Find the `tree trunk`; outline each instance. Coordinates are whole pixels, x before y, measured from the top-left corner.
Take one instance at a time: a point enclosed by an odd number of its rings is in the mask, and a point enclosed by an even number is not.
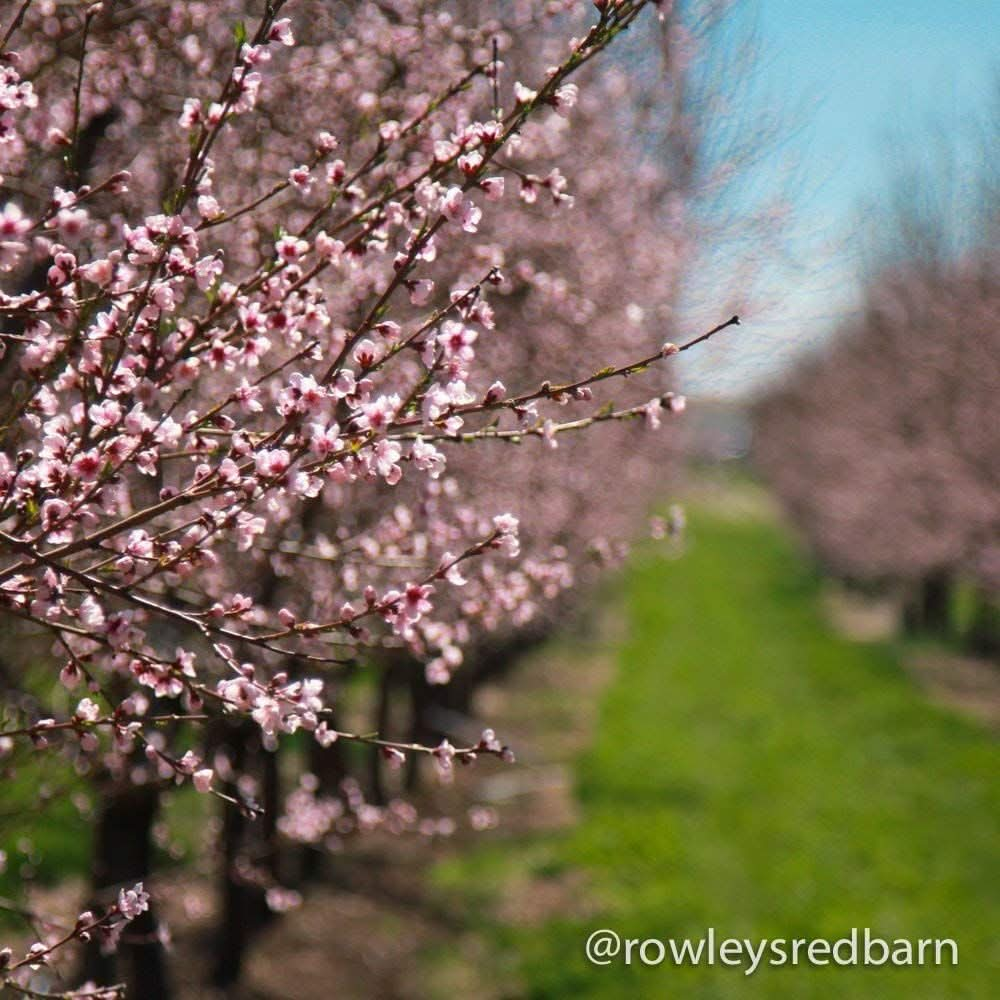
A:
[[[97,912],[106,907],[120,888],[128,888],[150,876],[152,865],[152,828],[159,805],[159,790],[152,784],[114,788],[103,797],[96,830],[92,866],[93,898],[87,906]],[[170,994],[165,951],[159,936],[155,908],[151,903],[150,909],[128,924],[123,934],[116,954],[102,955],[96,936],[84,949],[81,978],[102,983],[124,981],[127,985],[127,995],[145,1000],[168,1000]]]
[[[384,665],[381,671],[378,686],[378,694],[374,709],[373,730],[384,739],[391,735],[390,731],[391,706],[394,669],[392,665]],[[386,805],[387,798],[383,776],[383,756],[379,746],[371,746],[369,757],[369,798],[376,805]]]
[[[950,631],[951,617],[951,577],[946,571],[938,571],[925,578],[922,585],[923,620],[927,631],[940,635],[946,635]]]
[[[976,655],[994,659],[1000,657],[1000,601],[997,596],[984,590],[977,590],[975,597],[976,603],[972,619],[965,637],[966,644],[970,652]]]
[[[936,570],[929,573],[918,582],[904,608],[904,629],[911,634],[929,634],[942,637],[948,635],[951,629],[951,602],[952,582],[950,574],[943,570]]]
[[[343,742],[339,740],[328,747],[321,747],[315,740],[311,738],[308,754],[310,772],[317,778],[319,793],[327,795],[339,795],[344,780],[348,775],[348,763]],[[328,853],[323,844],[307,844],[301,854],[300,876],[304,883],[319,876],[323,869]],[[337,717],[331,712],[326,720],[329,727],[334,730],[340,729]]]
[[[408,738],[410,742],[427,745],[436,745],[440,740],[428,723],[429,708],[434,697],[420,664],[414,661],[410,678],[410,728]],[[419,786],[421,767],[420,754],[409,754],[406,767],[405,786],[407,792],[413,794]]]
[[[253,937],[274,915],[265,902],[267,885],[278,881],[280,860],[277,838],[277,820],[280,809],[279,761],[277,751],[268,751],[262,746],[256,725],[248,722],[229,724],[224,743],[235,775],[250,774],[257,778],[263,815],[251,820],[241,809],[223,802],[222,851],[220,878],[221,907],[213,981],[216,986],[227,988],[239,981],[247,949]],[[233,784],[225,792],[242,799],[242,795]]]

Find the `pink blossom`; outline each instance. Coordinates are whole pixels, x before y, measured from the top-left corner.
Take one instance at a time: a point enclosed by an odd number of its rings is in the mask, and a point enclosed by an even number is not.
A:
[[[296,891],[282,887],[274,886],[267,889],[265,895],[266,904],[271,911],[277,913],[283,913],[302,905],[302,895]]]
[[[558,448],[558,443],[556,431],[556,423],[551,419],[546,419],[543,423],[541,430],[541,434],[543,439],[549,448],[554,449]]]
[[[656,430],[661,426],[661,422],[660,415],[662,411],[662,405],[660,399],[658,398],[647,403],[643,409],[646,425],[649,429]]]
[[[495,381],[488,389],[484,397],[484,402],[488,404],[497,402],[506,396],[506,388],[503,383],[499,381]]]
[[[519,525],[519,519],[510,513],[496,515],[493,519],[493,525],[499,536],[498,540],[503,551],[512,558],[518,554],[520,548],[518,539]]]
[[[195,771],[193,774],[192,780],[196,790],[200,793],[206,794],[211,791],[212,785],[214,778],[214,771],[210,768],[205,768]]]
[[[323,154],[329,154],[338,147],[338,141],[334,135],[327,131],[321,131],[317,136],[315,143],[317,151]]]
[[[428,473],[432,479],[437,479],[442,473],[446,466],[446,456],[432,444],[418,438],[411,447],[410,455],[417,468]]]
[[[448,684],[451,679],[451,671],[442,657],[436,657],[426,663],[425,670],[425,679],[428,684],[433,685],[441,685]]]
[[[400,398],[396,393],[379,397],[371,403],[365,404],[362,408],[362,413],[357,422],[362,429],[370,429],[377,432],[387,429],[394,417],[401,403]]]
[[[88,629],[93,630],[100,629],[105,623],[105,615],[103,610],[93,595],[87,595],[81,602],[79,610],[79,615],[81,624]]]
[[[309,251],[309,244],[304,240],[291,236],[286,235],[278,239],[275,245],[276,253],[279,259],[288,262],[295,262]]]
[[[326,722],[321,722],[316,728],[314,732],[314,736],[318,744],[325,748],[329,747],[337,740],[338,736],[337,732],[329,728]]]
[[[401,612],[406,621],[411,622],[419,621],[422,616],[432,610],[433,606],[428,599],[433,592],[433,587],[429,585],[423,585],[408,583],[404,587],[401,605]]]
[[[450,771],[453,765],[453,761],[455,754],[455,747],[445,739],[434,749],[433,754],[439,766],[445,771]]]
[[[81,673],[79,669],[73,661],[68,661],[62,669],[60,673],[60,681],[67,690],[72,690],[77,687],[81,679]]]
[[[390,119],[379,124],[379,134],[381,139],[386,143],[398,140],[402,133],[402,126],[398,121]]]
[[[127,920],[132,920],[149,909],[149,895],[144,889],[142,882],[137,882],[132,889],[121,889],[118,896],[117,906],[119,913]]]
[[[197,200],[197,209],[199,214],[203,219],[210,220],[216,219],[223,214],[217,199],[211,195],[200,195]],[[221,274],[221,262],[219,268]]]
[[[434,281],[427,279],[408,281],[407,286],[410,293],[410,299],[412,305],[419,306],[426,305],[434,289]]]
[[[285,46],[293,46],[295,42],[291,27],[291,23],[289,18],[282,18],[275,21],[269,30],[268,37],[270,41],[276,41]]]
[[[302,165],[292,169],[289,173],[289,182],[300,191],[304,192],[308,192],[316,180],[312,176],[307,165]]]
[[[373,463],[374,469],[378,475],[384,478],[389,485],[395,485],[402,478],[402,470],[398,463],[402,456],[402,448],[397,442],[382,438],[373,447]]]
[[[316,252],[321,259],[331,262],[338,260],[342,254],[344,249],[344,244],[340,241],[333,238],[321,231],[315,238],[315,248]]]
[[[96,260],[77,268],[76,276],[84,280],[103,287],[107,286],[113,279],[115,262],[110,258]]]
[[[552,97],[552,105],[559,114],[564,117],[568,115],[570,110],[577,104],[579,89],[574,83],[567,83],[559,87],[554,93]]]
[[[485,194],[487,201],[496,202],[502,200],[504,194],[505,184],[505,179],[501,176],[482,178],[479,182],[479,187]]]
[[[187,130],[192,128],[200,122],[202,117],[202,111],[201,102],[193,98],[189,98],[184,101],[183,109],[178,121],[180,127]]]
[[[100,710],[98,705],[88,698],[84,698],[78,703],[75,714],[78,719],[85,722],[96,722],[100,715]]]
[[[406,760],[405,754],[400,750],[396,748],[387,746],[380,747],[383,759],[385,759],[391,769],[397,770],[402,767]]]
[[[519,81],[514,83],[514,92],[515,98],[518,104],[523,105],[529,104],[537,98],[537,91],[531,89]]]
[[[448,219],[459,224],[465,232],[474,233],[478,231],[478,225],[482,217],[482,211],[474,203],[467,199],[461,189],[457,187],[451,187],[445,193],[441,202],[441,212]]]
[[[0,237],[16,237],[22,235],[30,230],[33,224],[24,214],[20,207],[15,202],[6,202],[0,214]]]
[[[310,440],[310,451],[319,458],[325,458],[337,451],[343,446],[340,437],[340,428],[336,424],[326,427],[321,424],[313,424]]]
[[[272,735],[280,728],[282,721],[282,710],[277,701],[271,698],[262,697],[257,702],[252,712],[252,717],[266,734]]]
[[[271,449],[258,452],[255,458],[255,467],[258,474],[265,477],[271,478],[284,475],[289,469],[291,462],[291,457],[288,451],[284,449]]]
[[[121,406],[113,400],[108,400],[90,406],[87,412],[90,420],[94,425],[100,428],[109,429],[113,427],[121,420],[122,414]]]
[[[5,272],[13,270],[19,263],[22,256],[27,250],[27,246],[23,243],[18,241],[0,240],[0,271]]]

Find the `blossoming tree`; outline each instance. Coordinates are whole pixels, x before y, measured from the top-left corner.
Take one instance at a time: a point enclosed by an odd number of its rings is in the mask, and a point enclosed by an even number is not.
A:
[[[923,627],[943,628],[948,619],[949,582],[959,575],[976,582],[990,603],[1000,585],[996,544],[999,489],[995,457],[1000,441],[992,414],[994,389],[1000,374],[995,316],[1000,288],[993,251],[972,251],[956,262],[909,261],[886,268],[871,280],[862,315],[843,330],[831,349],[802,368],[787,386],[759,407],[757,454],[791,514],[827,566],[845,578],[900,587],[911,601],[910,613]]]
[[[693,181],[644,163],[615,162],[635,132],[626,73],[595,73],[592,61],[651,7],[672,23],[668,5],[639,0],[594,3],[516,4],[502,21],[465,4],[297,2],[79,3],[24,0],[0,33],[0,611],[5,623],[5,716],[0,743],[11,776],[35,753],[60,753],[102,786],[93,903],[74,923],[43,916],[41,938],[24,953],[0,952],[5,983],[41,996],[32,976],[70,942],[89,942],[86,972],[102,983],[126,975],[141,997],[166,995],[160,938],[146,889],[149,826],[164,791],[192,786],[226,808],[225,880],[238,913],[249,884],[282,905],[274,868],[242,865],[255,828],[309,841],[362,825],[354,792],[319,797],[311,774],[282,806],[273,756],[282,736],[304,730],[319,751],[364,743],[389,767],[424,756],[444,772],[480,758],[514,759],[490,729],[457,745],[345,729],[335,699],[338,683],[357,665],[404,654],[430,685],[444,684],[488,630],[524,628],[544,602],[565,593],[595,554],[605,559],[652,496],[663,454],[636,436],[684,406],[654,372],[736,320],[674,345],[663,336],[690,237],[682,213]],[[669,44],[663,50],[666,87],[681,91],[686,63]],[[124,929],[123,950],[147,956],[124,973],[109,957]],[[416,821],[400,808],[378,812],[378,821],[404,828]],[[118,996],[119,987],[85,987],[73,996]],[[606,476],[612,455],[629,494]],[[574,195],[586,221],[574,229]]]

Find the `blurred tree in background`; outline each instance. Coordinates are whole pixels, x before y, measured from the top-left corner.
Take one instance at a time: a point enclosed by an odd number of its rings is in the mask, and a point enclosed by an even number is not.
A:
[[[1000,270],[996,160],[986,152],[996,138],[997,117],[977,132],[973,173],[966,172],[954,148],[955,136],[929,143],[912,159],[904,150],[887,196],[870,208],[858,241],[863,247],[862,306],[833,336],[829,343],[756,407],[756,456],[794,520],[830,572],[851,581],[894,587],[904,594],[906,625],[943,634],[954,625],[955,585],[961,581],[973,591],[974,610],[966,616],[965,631],[977,649],[997,652],[997,599],[1000,588],[1000,432],[996,403],[1000,377]]]

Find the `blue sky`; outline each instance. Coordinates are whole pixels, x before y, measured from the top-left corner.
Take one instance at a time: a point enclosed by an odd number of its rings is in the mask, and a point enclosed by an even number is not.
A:
[[[1000,0],[943,0],[939,2],[886,0],[747,0],[742,14],[756,22],[761,52],[757,76],[760,92],[781,103],[799,124],[782,150],[796,161],[795,210],[790,242],[802,268],[794,277],[777,270],[751,324],[732,347],[690,364],[689,387],[699,392],[735,391],[781,366],[794,345],[813,343],[825,336],[839,315],[850,308],[857,262],[850,236],[863,198],[877,198],[885,186],[888,160],[895,151],[928,143],[932,123],[956,133],[986,112],[1000,71]]]
[[[1000,3],[977,0],[942,2],[884,0],[821,2],[814,0],[759,0],[747,8],[758,11],[762,49],[761,77],[778,93],[797,94],[816,102],[801,138],[801,155],[826,181],[816,194],[814,210],[836,212],[849,209],[857,197],[878,188],[884,166],[883,142],[887,133],[917,127],[926,117],[959,120],[971,110],[979,110],[988,97],[994,71],[1000,69]]]

